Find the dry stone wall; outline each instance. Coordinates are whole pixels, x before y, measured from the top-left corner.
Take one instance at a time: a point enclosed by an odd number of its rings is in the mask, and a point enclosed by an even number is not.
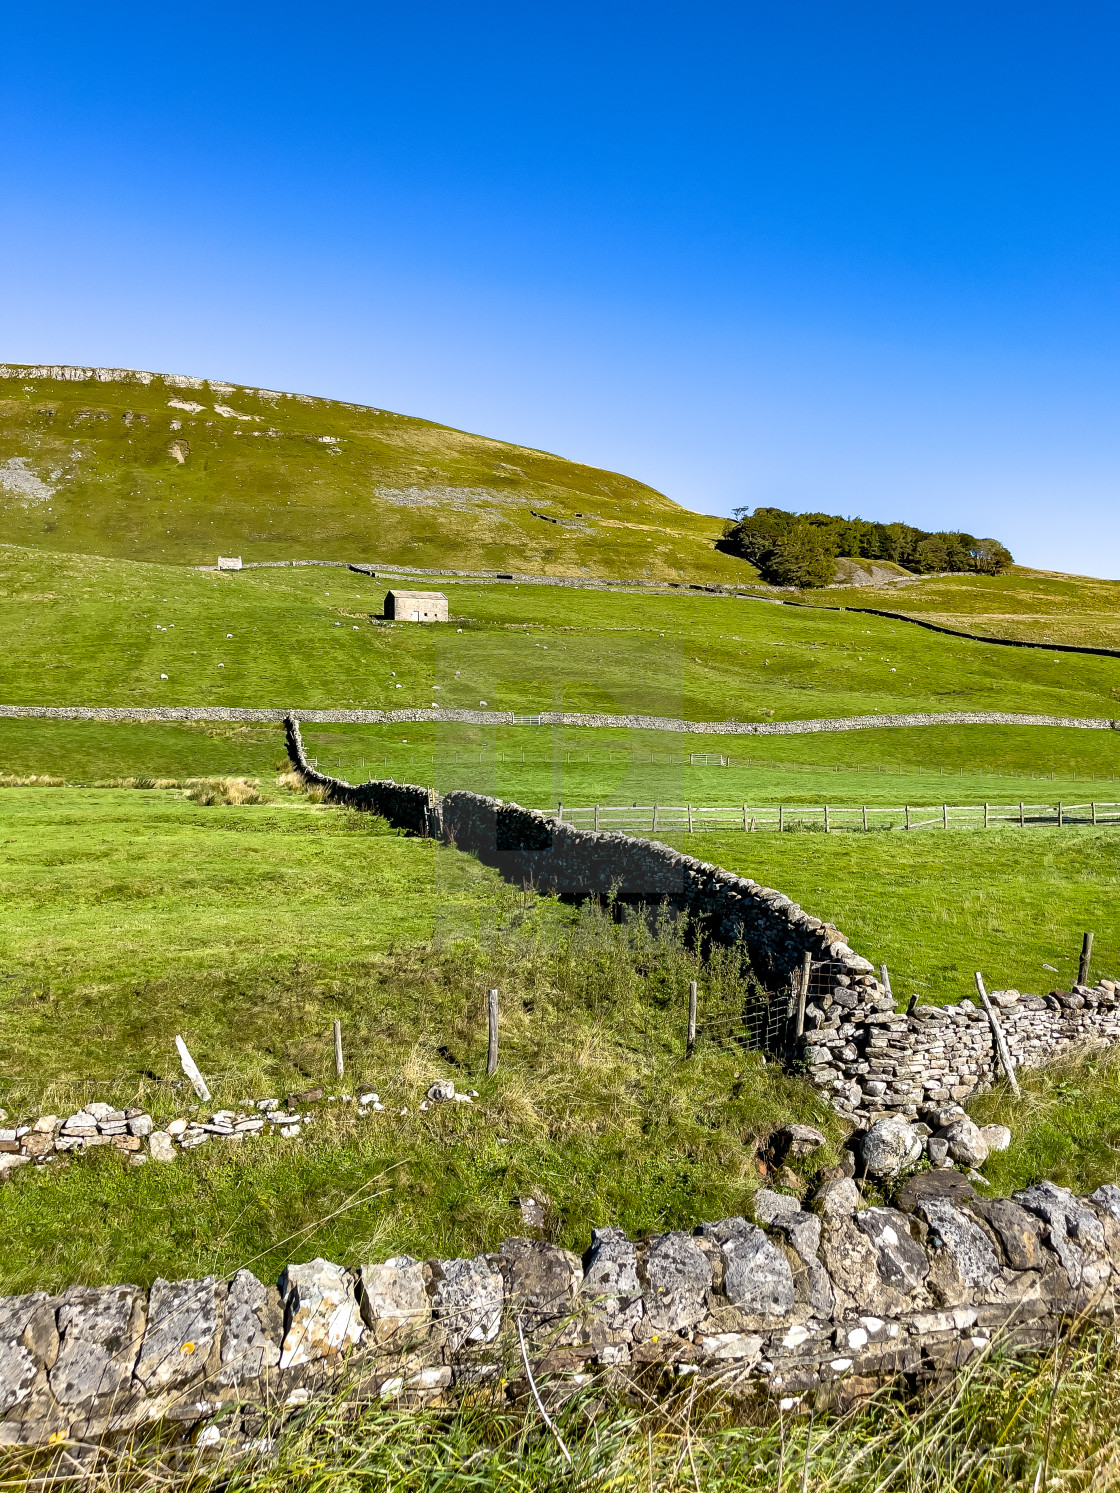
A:
[[[460,790],[443,795],[384,781],[355,786],[316,771],[307,763],[297,722],[289,716],[286,726],[289,759],[306,780],[323,788],[330,799],[381,813],[394,824],[441,838],[497,867],[509,880],[574,897],[617,895],[637,901],[666,902],[695,918],[709,938],[726,944],[744,943],[757,973],[778,998],[788,998],[792,973],[809,953],[812,991],[803,1038],[796,1042],[787,1023],[782,1056],[802,1068],[830,1105],[861,1130],[890,1114],[940,1127],[996,1074],[993,1036],[985,1013],[968,999],[949,1007],[917,1006],[910,1014],[897,1010],[892,996],[874,975],[872,963],[851,949],[841,931],[806,912],[784,894],[652,841],[624,834],[581,829],[520,806]],[[1105,979],[1098,985],[1039,997],[1006,990],[993,995],[1014,1065],[1032,1067],[1085,1042],[1120,1040],[1120,985]]]
[[[810,1078],[840,1111],[862,1126],[890,1112],[936,1124],[945,1123],[946,1112],[958,1108],[976,1091],[1001,1076],[992,1030],[985,1012],[968,998],[943,1008],[919,1004],[908,1014],[893,1009],[869,1010],[846,981],[822,978],[815,998],[807,1004],[803,1056]],[[1075,1047],[1120,1041],[1120,986],[1106,978],[1093,987],[1079,985],[1041,997],[1010,990],[990,993],[1014,1066],[1035,1067]]]
[[[894,727],[918,727],[934,725],[1007,725],[1099,730],[1120,730],[1120,721],[1110,718],[1088,718],[1000,712],[951,712],[887,714],[765,722],[697,721],[652,716],[567,712],[541,712],[531,718],[542,726],[563,726],[652,730],[699,735],[782,736]],[[101,721],[227,721],[277,723],[288,718],[286,709],[209,706],[111,707],[0,705],[0,719],[32,718]],[[518,724],[515,711],[453,709],[432,707],[393,710],[332,708],[303,710],[300,717],[309,722],[388,725],[429,722],[489,725]]]
[[[851,950],[838,928],[812,916],[783,894],[655,842],[623,834],[583,830],[514,804],[463,791],[442,795],[385,781],[352,785],[316,771],[306,760],[296,720],[289,718],[286,728],[290,760],[306,781],[323,789],[329,800],[375,811],[396,825],[443,839],[495,867],[509,880],[574,898],[615,895],[628,900],[670,904],[701,921],[708,936],[730,945],[742,940],[759,975],[775,990],[787,987],[790,974],[806,952],[821,966],[858,983],[870,998],[884,998],[869,962]]]
[[[619,1228],[595,1228],[583,1256],[538,1238],[509,1238],[495,1251],[467,1259],[392,1258],[341,1265],[318,1258],[288,1265],[274,1286],[241,1269],[231,1276],[106,1287],[79,1286],[0,1299],[0,1447],[130,1437],[150,1428],[218,1450],[266,1449],[286,1417],[345,1382],[353,1398],[423,1404],[490,1390],[498,1403],[528,1392],[516,1330],[520,1324],[535,1377],[554,1404],[602,1370],[613,1376],[718,1376],[723,1393],[791,1410],[806,1401],[846,1403],[889,1381],[921,1386],[987,1352],[996,1338],[1021,1349],[1047,1346],[1072,1317],[1114,1317],[1120,1256],[1120,1188],[1106,1184],[1086,1199],[1044,1182],[1004,1200],[983,1201],[958,1172],[911,1178],[892,1207],[866,1206],[850,1177],[828,1181],[804,1208],[797,1198],[761,1189],[753,1196],[753,1221],[738,1216],[633,1241]]]
[[[487,1391],[499,1402],[527,1392],[519,1335],[523,1331],[534,1373],[555,1403],[595,1375],[718,1377],[722,1392],[792,1410],[806,1402],[847,1403],[890,1381],[920,1387],[1004,1343],[1020,1349],[1044,1347],[1073,1319],[1114,1319],[1120,1275],[1120,1187],[1107,1183],[1085,1199],[1044,1181],[1006,1199],[983,1199],[957,1170],[936,1167],[905,1180],[891,1206],[869,1206],[853,1177],[833,1174],[808,1201],[761,1188],[750,1201],[751,1213],[632,1241],[619,1227],[596,1227],[582,1256],[538,1237],[506,1239],[496,1251],[465,1259],[294,1262],[272,1287],[244,1269],[228,1277],[40,1292],[0,1299],[0,1447],[130,1437],[151,1430],[219,1451],[266,1449],[283,1422],[324,1390],[419,1405]],[[715,938],[743,939],[775,978],[806,949],[813,959],[814,989],[803,1048],[811,1078],[858,1127],[878,1120],[862,1149],[922,1106],[957,1101],[992,1074],[991,1037],[972,1003],[903,1015],[840,934],[779,894],[651,842],[557,826],[545,816],[470,794],[437,795],[391,782],[351,786],[310,769],[292,720],[287,730],[292,761],[332,799],[375,811],[418,833],[440,835],[515,875],[583,896],[621,884],[634,895],[677,900],[705,919]],[[1014,1059],[1025,1064],[1094,1036],[1114,1041],[1120,1022],[1118,988],[1108,981],[1043,1000],[1000,991],[995,997]]]

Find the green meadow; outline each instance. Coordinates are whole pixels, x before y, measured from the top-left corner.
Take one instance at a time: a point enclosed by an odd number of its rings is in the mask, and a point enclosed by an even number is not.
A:
[[[0,1110],[19,1120],[99,1098],[146,1107],[161,1121],[199,1112],[173,1046],[182,1034],[211,1083],[214,1109],[322,1085],[332,1095],[299,1137],[209,1143],[166,1165],[132,1166],[109,1148],[18,1171],[0,1190],[0,1293],[251,1268],[268,1280],[289,1260],[473,1254],[520,1230],[519,1197],[543,1204],[547,1237],[582,1251],[594,1224],[619,1224],[633,1235],[746,1212],[760,1182],[805,1192],[838,1157],[845,1127],[801,1076],[740,1045],[704,1038],[705,1022],[740,1008],[747,971],[737,950],[698,954],[683,928],[515,890],[469,856],[293,791],[277,725],[0,719]],[[22,375],[0,386],[0,704],[412,708],[592,712],[753,723],[908,712],[1001,711],[1110,719],[1120,712],[1120,659],[997,648],[842,608],[879,607],[993,637],[1120,647],[1120,583],[1026,571],[779,594],[717,546],[722,526],[625,477],[388,412],[228,385],[142,375],[98,385]],[[687,1385],[654,1406],[609,1402],[597,1384],[556,1412],[575,1467],[521,1408],[469,1402],[455,1412],[328,1409],[283,1437],[269,1466],[172,1475],[177,1487],[657,1487],[814,1489],[1103,1488],[1114,1482],[1116,1347],[1093,1337],[1031,1363],[993,1352],[926,1405],[899,1394],[848,1418],[752,1424],[721,1398],[697,1404]],[[544,809],[599,804],[913,806],[1120,799],[1120,731],[947,725],[769,738],[631,730],[423,722],[388,727],[303,724],[307,750],[325,771],[471,789]],[[1071,982],[1084,930],[1095,932],[1093,975],[1120,975],[1120,827],[673,835],[679,848],[782,889],[890,971],[896,997],[958,1001],[982,969],[989,986],[1041,991]],[[975,1118],[1009,1124],[1014,1141],[984,1168],[998,1194],[1045,1176],[1083,1192],[1118,1176],[1117,1056],[1081,1053],[975,1098]],[[449,595],[452,622],[434,627],[387,626],[379,614],[396,565],[672,582],[659,595],[407,576]],[[767,1136],[792,1119],[823,1129],[824,1151],[776,1177],[765,1161]],[[377,578],[336,565],[209,571],[219,552],[256,560],[378,561]],[[485,995],[500,990],[500,1065],[487,1077]],[[448,1076],[475,1102],[419,1109],[429,1083]],[[685,1058],[685,1003],[690,979],[700,987],[701,1041]],[[152,1486],[122,1463],[105,1486]],[[333,1022],[341,1021],[346,1073],[333,1072]],[[386,1108],[362,1115],[351,1098],[370,1087]],[[698,592],[713,580],[741,588],[739,596]]]
[[[734,1001],[742,972],[731,954],[703,966],[669,925],[652,927],[514,892],[464,853],[390,832],[382,822],[279,793],[271,804],[204,808],[169,790],[8,789],[0,793],[0,1106],[12,1113],[68,1112],[95,1095],[148,1106],[163,1120],[198,1109],[180,1073],[173,1038],[181,1033],[210,1080],[215,1106],[301,1090],[317,1082],[353,1095],[372,1085],[387,1111],[359,1116],[354,1104],[329,1106],[297,1142],[272,1137],[231,1149],[215,1145],[139,1171],[100,1153],[17,1176],[0,1189],[0,1291],[230,1269],[251,1259],[265,1279],[292,1258],[476,1252],[517,1229],[511,1201],[532,1194],[548,1206],[551,1235],[582,1250],[590,1221],[617,1221],[637,1232],[740,1211],[759,1182],[758,1147],[775,1126],[796,1115],[840,1140],[840,1125],[805,1082],[737,1047],[710,1046],[686,1063],[683,1030],[689,979],[701,978],[707,1002]],[[427,1086],[439,1076],[480,1092],[476,1103],[417,1111]],[[501,990],[501,1063],[487,1079],[485,990]],[[348,1073],[334,1079],[331,1026],[341,1019]]]
[[[0,661],[0,699],[5,703],[410,708],[440,706],[533,712],[543,710],[650,714],[684,719],[761,721],[905,712],[984,710],[1111,718],[1120,690],[1120,659],[1004,649],[935,634],[892,620],[718,596],[621,594],[554,587],[444,583],[453,621],[425,628],[378,623],[387,583],[346,569],[305,567],[222,573],[9,548],[0,550],[0,621],[7,643]]]

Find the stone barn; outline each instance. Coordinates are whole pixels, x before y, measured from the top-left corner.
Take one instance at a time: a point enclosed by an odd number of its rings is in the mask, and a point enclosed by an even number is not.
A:
[[[420,622],[445,622],[449,620],[448,598],[442,593],[425,591],[388,590],[385,600],[384,614],[387,619]]]

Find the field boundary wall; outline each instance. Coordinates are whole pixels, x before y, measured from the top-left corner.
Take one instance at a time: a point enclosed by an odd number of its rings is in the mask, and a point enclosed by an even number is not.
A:
[[[785,1411],[824,1404],[844,1407],[890,1381],[918,1389],[987,1354],[997,1342],[1020,1352],[1050,1347],[1072,1319],[1115,1318],[1120,1264],[1120,1188],[1106,1184],[1084,1199],[1044,1182],[1007,1200],[984,1202],[958,1172],[923,1190],[920,1176],[904,1186],[894,1207],[866,1206],[850,1177],[826,1182],[806,1208],[795,1197],[762,1190],[752,1197],[753,1223],[741,1215],[632,1241],[619,1227],[596,1227],[583,1256],[538,1238],[511,1238],[476,1258],[419,1260],[406,1256],[341,1265],[319,1258],[287,1266],[273,1287],[243,1268],[229,1276],[41,1292],[0,1299],[0,1446],[123,1446],[149,1438],[233,1454],[263,1447],[314,1400],[431,1405],[490,1394],[496,1407],[529,1392],[526,1362],[554,1408],[596,1373],[643,1380],[650,1391],[693,1373],[745,1404]]]
[[[653,716],[566,712],[542,712],[529,715],[508,711],[425,708],[391,710],[327,708],[298,710],[299,718],[314,724],[368,724],[461,723],[481,725],[521,724],[651,730],[704,735],[784,736],[895,727],[974,725],[1038,726],[1090,730],[1120,730],[1120,719],[1070,717],[1008,712],[951,712],[886,714],[768,722],[698,721]],[[283,722],[291,709],[207,706],[57,706],[0,704],[0,719],[40,719],[155,722],[194,721]]]
[[[330,801],[371,808],[399,826],[440,838],[496,867],[507,880],[574,898],[615,896],[636,902],[665,903],[690,915],[708,938],[725,945],[741,943],[773,1000],[789,1002],[780,1055],[806,1075],[831,1106],[861,1130],[887,1114],[934,1122],[999,1075],[994,1036],[987,1015],[969,999],[944,1007],[917,1006],[901,1012],[869,960],[851,949],[844,934],[777,891],[656,842],[625,833],[577,828],[543,813],[465,791],[445,794],[383,781],[354,786],[315,770],[306,760],[297,720],[287,719],[288,756],[305,781],[321,787]],[[1120,986],[1105,979],[1097,985],[1043,996],[995,991],[1014,1065],[1032,1067],[1085,1043],[1120,1041]],[[793,996],[807,954],[810,973],[802,1035],[794,1031]]]

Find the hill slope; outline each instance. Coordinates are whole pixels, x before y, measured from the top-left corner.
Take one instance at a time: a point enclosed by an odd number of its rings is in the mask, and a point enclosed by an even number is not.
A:
[[[256,560],[315,558],[392,561],[410,565],[680,580],[753,580],[753,567],[715,550],[723,521],[689,512],[641,482],[539,452],[374,408],[178,376],[112,369],[1,366],[0,371],[0,541],[37,548],[190,564],[214,563],[218,552]]]

